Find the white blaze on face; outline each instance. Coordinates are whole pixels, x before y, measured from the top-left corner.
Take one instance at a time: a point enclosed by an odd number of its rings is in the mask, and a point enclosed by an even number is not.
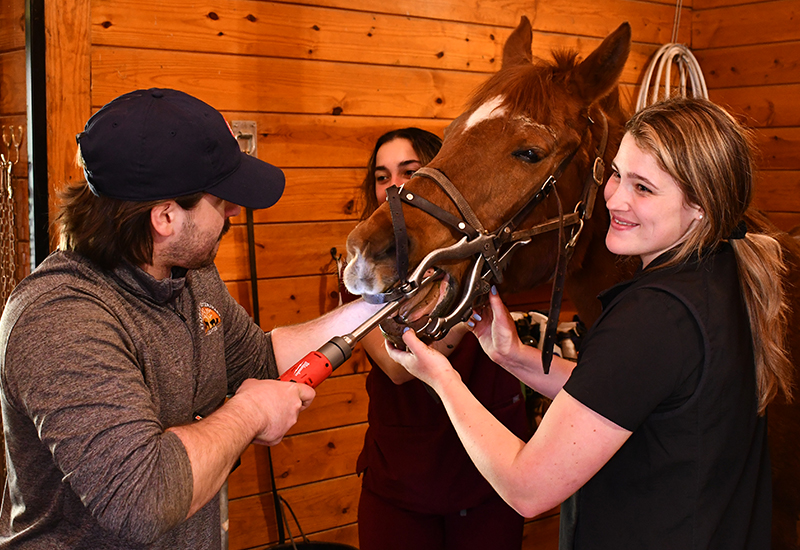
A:
[[[502,106],[503,100],[503,96],[496,96],[483,104],[474,111],[473,112],[466,121],[465,130],[469,130],[471,128],[484,121],[500,117],[506,115],[507,109]]]

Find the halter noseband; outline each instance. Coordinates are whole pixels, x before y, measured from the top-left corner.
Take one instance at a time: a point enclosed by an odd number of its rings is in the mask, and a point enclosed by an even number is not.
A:
[[[364,296],[365,300],[375,303],[382,303],[398,300],[408,295],[422,283],[427,271],[441,261],[462,259],[472,256],[477,256],[468,273],[461,301],[447,317],[431,318],[421,330],[434,339],[442,338],[454,325],[467,319],[472,311],[472,304],[477,296],[488,292],[491,281],[503,283],[503,273],[516,249],[530,242],[532,236],[559,229],[559,255],[554,276],[549,314],[543,342],[542,359],[544,374],[549,372],[563,291],[567,265],[584,225],[584,220],[591,218],[598,188],[602,185],[605,167],[603,159],[608,137],[608,123],[605,114],[600,110],[602,134],[592,169],[586,180],[582,197],[571,213],[564,215],[556,192],[559,215],[527,229],[515,230],[518,226],[555,188],[556,182],[569,165],[580,148],[580,144],[561,161],[553,172],[510,219],[493,232],[487,231],[463,196],[444,173],[437,169],[424,167],[417,170],[414,175],[429,178],[440,187],[456,207],[462,218],[456,216],[416,194],[393,186],[387,189],[387,194],[395,237],[399,283],[385,293]],[[462,234],[463,238],[453,245],[432,251],[422,261],[412,275],[408,278],[408,238],[401,203],[416,207]],[[568,240],[564,240],[564,228],[578,225]]]

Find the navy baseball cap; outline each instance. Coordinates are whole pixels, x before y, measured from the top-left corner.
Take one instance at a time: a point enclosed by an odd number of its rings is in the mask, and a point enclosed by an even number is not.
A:
[[[91,190],[95,195],[130,201],[168,200],[202,191],[241,206],[255,209],[271,207],[281,197],[286,179],[280,169],[241,151],[237,140],[223,116],[211,106],[181,91],[153,88],[129,92],[109,102],[89,119],[83,132],[76,136],[85,167],[84,174]]]

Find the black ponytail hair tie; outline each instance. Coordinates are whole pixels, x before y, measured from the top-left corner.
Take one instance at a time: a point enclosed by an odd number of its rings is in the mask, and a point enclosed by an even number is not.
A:
[[[728,238],[728,240],[739,239],[743,239],[747,233],[747,226],[744,220],[741,220],[734,229],[731,234]]]

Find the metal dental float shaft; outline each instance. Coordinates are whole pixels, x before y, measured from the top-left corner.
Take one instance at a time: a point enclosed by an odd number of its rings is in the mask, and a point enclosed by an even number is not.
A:
[[[421,288],[437,277],[437,273],[426,278],[401,299],[387,303],[367,320],[350,333],[342,336],[336,336],[324,344],[317,350],[311,352],[280,376],[280,380],[307,384],[312,387],[316,387],[329,376],[333,371],[350,358],[355,344],[384,320],[394,315],[405,301],[416,293]]]

